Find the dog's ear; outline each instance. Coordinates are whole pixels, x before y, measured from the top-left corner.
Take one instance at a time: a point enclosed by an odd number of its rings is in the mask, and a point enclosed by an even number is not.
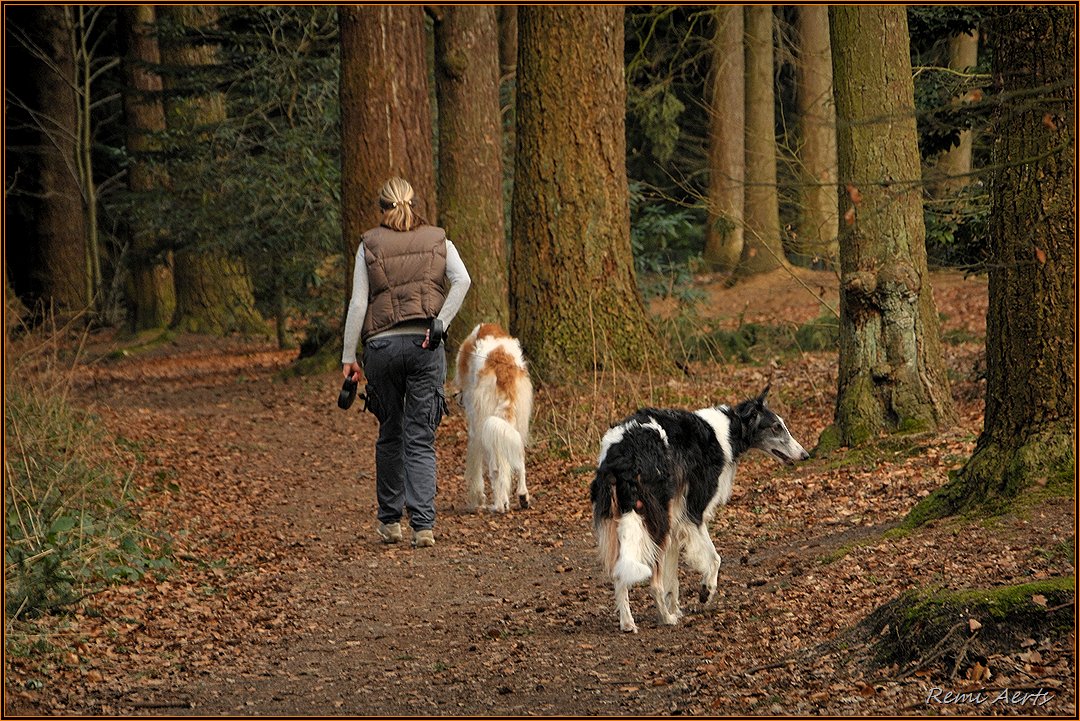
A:
[[[771,379],[764,389],[756,399],[759,406],[764,406],[766,403],[766,397],[771,387]]]

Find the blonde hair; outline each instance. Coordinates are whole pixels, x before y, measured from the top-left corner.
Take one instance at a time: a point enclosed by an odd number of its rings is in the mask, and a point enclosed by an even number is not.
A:
[[[383,212],[382,225],[396,231],[410,231],[427,222],[416,212],[414,205],[414,191],[411,185],[405,180],[399,177],[393,177],[382,186],[379,196],[379,205]]]

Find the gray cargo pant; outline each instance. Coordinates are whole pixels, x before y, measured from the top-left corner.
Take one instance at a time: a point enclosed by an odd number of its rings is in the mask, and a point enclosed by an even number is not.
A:
[[[445,349],[428,350],[421,347],[423,335],[399,335],[371,339],[364,345],[363,362],[366,381],[367,406],[380,422],[379,437],[376,446],[376,483],[379,522],[389,524],[401,521],[403,508],[408,510],[410,526],[415,530],[432,529],[435,519],[436,472],[434,440],[436,429],[446,408],[443,387],[446,376]]]

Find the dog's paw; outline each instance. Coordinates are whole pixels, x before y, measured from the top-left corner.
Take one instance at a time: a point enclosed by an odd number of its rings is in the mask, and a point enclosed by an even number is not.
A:
[[[509,510],[509,501],[499,501],[490,506],[491,512],[501,514],[506,514]]]
[[[638,628],[636,624],[632,621],[628,623],[620,622],[620,630],[624,632],[631,633],[638,633]]]
[[[527,510],[530,506],[530,498],[528,494],[522,494],[518,496],[519,505],[522,510]]]
[[[716,597],[716,588],[711,589],[707,586],[703,584],[700,588],[699,595],[699,602],[706,605],[712,605],[712,603]]]

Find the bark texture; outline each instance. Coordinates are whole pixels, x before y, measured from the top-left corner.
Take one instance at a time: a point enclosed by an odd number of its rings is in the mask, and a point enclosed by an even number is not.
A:
[[[840,236],[841,310],[838,396],[834,429],[842,445],[860,445],[883,433],[934,428],[955,418],[943,360],[937,316],[927,269],[920,172],[906,16],[904,7],[864,6],[831,6],[830,14],[838,127],[839,180],[846,190],[841,199],[845,226]]]
[[[714,34],[712,46],[712,65],[709,101],[709,154],[708,219],[703,257],[711,269],[723,272],[734,271],[740,259],[744,243],[743,214],[744,209],[745,125],[745,58],[743,50],[743,9],[738,6],[719,6],[714,9]]]
[[[472,285],[452,330],[452,340],[459,343],[478,322],[496,322],[506,328],[509,321],[506,246],[503,217],[502,176],[502,134],[498,92],[498,33],[496,11],[493,6],[447,6],[436,28],[436,83],[439,108],[439,153],[438,192],[440,200],[440,222],[460,252],[472,278]]]
[[[155,6],[149,5],[132,5],[121,8],[118,14],[119,28],[125,40],[124,73],[125,82],[124,107],[126,122],[126,148],[131,159],[128,171],[128,187],[134,193],[150,193],[164,191],[169,187],[168,173],[160,156],[161,146],[160,138],[166,127],[162,98],[162,80],[156,69],[162,63],[158,44]],[[173,280],[172,255],[164,249],[154,228],[142,218],[136,217],[130,220],[132,243],[132,283],[133,323],[135,331],[167,327],[172,320],[176,302]]]
[[[340,90],[342,146],[342,218],[344,250],[348,263],[346,288],[351,284],[351,261],[363,232],[379,224],[381,216],[377,201],[380,187],[392,176],[401,176],[414,187],[417,212],[431,223],[438,223],[433,155],[433,125],[424,26],[424,12],[422,6],[340,6],[339,17],[342,56]]]
[[[823,5],[802,5],[796,11],[798,54],[796,65],[796,100],[800,134],[800,141],[798,157],[800,170],[800,221],[797,228],[796,252],[809,262],[836,265],[838,252],[838,239],[836,116],[832,83],[832,54],[829,33],[828,7]]]
[[[87,226],[77,168],[79,128],[78,106],[75,89],[77,81],[73,45],[73,7],[45,5],[36,9],[31,32],[45,58],[34,52],[34,72],[38,80],[36,97],[29,101],[38,117],[38,148],[39,164],[35,191],[38,195],[36,235],[41,247],[43,293],[60,311],[81,311],[93,303],[87,243]]]
[[[775,82],[773,68],[773,13],[771,5],[744,5],[746,82],[745,104],[745,223],[743,252],[739,268],[739,275],[749,275],[773,270],[786,264],[780,235],[779,206],[777,187],[775,109]]]
[[[976,506],[1004,502],[1031,486],[1056,486],[1072,493],[1075,485],[1075,214],[1075,8],[1065,6],[1003,7],[994,10],[987,29],[993,44],[993,77],[996,91],[1025,98],[1019,104],[1002,104],[995,118],[995,141],[992,152],[989,284],[987,327],[987,395],[983,429],[971,459],[951,482],[923,502],[908,517],[913,524]]]
[[[193,229],[191,237],[183,239],[182,246],[174,255],[174,279],[176,291],[176,305],[173,326],[191,332],[219,334],[234,332],[263,334],[268,328],[256,309],[251,282],[243,261],[226,253],[199,229]],[[219,62],[219,46],[201,39],[200,33],[217,28],[218,10],[213,6],[159,6],[183,36],[161,46],[164,63],[176,72],[166,106],[166,125],[194,143],[209,143],[212,130],[226,119],[225,96],[219,91],[184,87],[185,68],[189,77]],[[204,192],[208,177],[213,177],[213,160],[203,147],[200,152],[192,152],[173,165],[172,179],[176,190],[186,194],[195,202]]]
[[[629,234],[629,212],[624,119],[626,94],[623,67],[623,8],[619,6],[521,6],[519,10],[518,118],[511,263],[511,326],[542,378],[553,377],[560,370],[579,372],[604,367],[625,369],[670,368],[670,361],[661,351],[636,285]]]

